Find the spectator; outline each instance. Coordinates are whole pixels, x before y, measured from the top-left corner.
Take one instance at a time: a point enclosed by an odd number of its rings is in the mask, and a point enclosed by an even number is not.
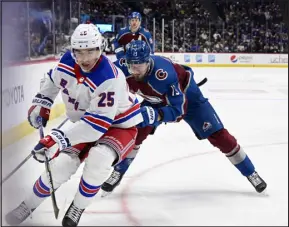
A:
[[[128,24],[126,20],[129,13],[135,10],[143,13],[143,22],[149,31],[153,32],[153,19],[155,19],[155,51],[161,51],[164,46],[164,51],[187,52],[222,52],[226,53],[233,52],[278,53],[288,53],[288,29],[283,22],[282,12],[278,4],[270,0],[257,1],[249,0],[236,1],[222,0],[216,1],[219,15],[218,20],[213,20],[209,12],[205,9],[200,0],[187,1],[183,0],[159,0],[138,2],[114,0],[108,0],[104,2],[92,0],[84,0],[80,2],[60,1],[45,0],[46,1],[29,3],[29,18],[26,4],[18,4],[13,10],[17,16],[7,13],[11,18],[10,23],[3,26],[8,31],[13,31],[13,27],[17,27],[17,37],[23,37],[23,39],[16,39],[15,46],[19,50],[15,59],[23,59],[50,54],[58,54],[69,45],[70,31],[80,23],[114,23],[115,33],[105,37],[107,45],[104,50],[111,54],[114,50],[112,44],[117,31]],[[162,17],[165,21],[164,34],[165,40],[162,45]],[[174,18],[174,44],[172,43],[173,39],[172,21]],[[30,40],[30,51],[27,47]]]

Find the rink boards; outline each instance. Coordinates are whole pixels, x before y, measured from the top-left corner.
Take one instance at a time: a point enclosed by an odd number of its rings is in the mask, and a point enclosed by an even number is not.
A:
[[[2,90],[2,146],[4,147],[20,139],[34,131],[27,121],[27,113],[31,103],[32,99],[39,90],[40,80],[43,78],[50,68],[54,67],[57,61],[58,60],[50,60],[32,61],[28,63],[16,65],[3,69]],[[233,72],[238,68],[261,68],[288,68],[288,55],[274,54],[209,54],[187,53],[160,53],[163,55],[171,59],[175,62],[193,67],[225,67],[227,72],[229,70]],[[55,119],[64,113],[65,109],[60,96],[58,96],[55,101],[51,113],[50,120]],[[113,61],[115,60],[115,55],[109,55],[108,57]],[[204,77],[207,75],[200,75],[200,77]],[[210,72],[211,73],[213,69],[209,68]],[[235,69],[230,69],[232,67]]]

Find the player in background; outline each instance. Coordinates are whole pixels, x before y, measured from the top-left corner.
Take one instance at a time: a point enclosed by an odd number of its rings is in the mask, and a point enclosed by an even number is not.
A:
[[[129,27],[127,27],[121,28],[115,39],[114,43],[113,43],[117,59],[124,57],[125,53],[125,46],[133,40],[141,40],[145,41],[148,45],[150,49],[150,53],[153,54],[154,52],[154,47],[152,37],[149,31],[141,26],[141,22],[142,18],[140,13],[136,12],[132,12],[129,16]]]
[[[238,142],[228,131],[224,126],[221,120],[208,100],[204,96],[194,80],[194,71],[189,67],[174,63],[165,57],[150,55],[150,50],[146,43],[142,41],[132,41],[128,46],[125,59],[121,59],[115,62],[116,66],[122,69],[127,78],[128,83],[131,91],[138,94],[144,98],[141,109],[143,115],[144,121],[138,125],[138,134],[135,147],[132,153],[120,163],[114,167],[114,170],[109,178],[102,186],[103,196],[109,194],[118,185],[129,166],[134,159],[142,143],[150,133],[151,135],[156,127],[162,123],[173,122],[177,122],[183,119],[192,129],[199,140],[208,139],[213,146],[218,148],[241,173],[244,176],[251,182],[257,192],[262,192],[267,186],[265,182],[257,173],[250,159]]]
[[[93,24],[80,24],[75,30],[71,38],[71,44],[72,50],[65,53],[60,60],[55,68],[49,72],[45,81],[39,92],[32,101],[32,105],[28,112],[28,120],[33,127],[38,128],[42,125],[45,127],[49,119],[50,109],[59,91],[66,108],[66,113],[70,120],[70,126],[62,129],[52,129],[51,133],[39,141],[32,152],[35,159],[44,163],[44,152],[49,150],[55,144],[59,149],[50,164],[55,189],[59,188],[63,183],[70,179],[71,175],[75,173],[82,162],[86,161],[78,190],[62,221],[62,226],[77,226],[84,209],[90,204],[108,175],[110,167],[124,159],[133,149],[137,132],[136,125],[143,120],[138,101],[135,96],[129,92],[124,74],[101,53],[102,36]],[[50,196],[50,184],[45,170],[36,181],[31,191],[20,205],[6,215],[6,222],[11,225],[16,225],[22,223],[44,200]],[[37,121],[40,116],[41,122]]]

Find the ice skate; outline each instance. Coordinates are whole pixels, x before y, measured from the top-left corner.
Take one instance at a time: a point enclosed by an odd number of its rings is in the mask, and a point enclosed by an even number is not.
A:
[[[5,217],[6,223],[10,225],[18,225],[20,224],[28,218],[34,210],[33,208],[31,211],[23,201],[18,207],[8,213]]]
[[[77,207],[72,202],[65,215],[62,221],[62,226],[65,227],[76,227],[78,224],[82,214],[84,210]]]
[[[114,170],[108,179],[102,184],[101,188],[103,191],[101,197],[105,197],[112,193],[115,188],[119,185],[121,180],[122,180],[124,174],[122,174],[119,172],[115,170]]]
[[[253,186],[258,193],[260,193],[264,191],[266,189],[267,185],[265,181],[261,178],[257,172],[255,172],[253,173],[247,177],[247,178]]]

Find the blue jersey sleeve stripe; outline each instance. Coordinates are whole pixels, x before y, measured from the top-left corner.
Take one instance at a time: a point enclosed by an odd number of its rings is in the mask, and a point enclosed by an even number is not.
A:
[[[111,125],[112,124],[105,122],[107,121],[100,120],[99,118],[95,118],[91,116],[84,116],[83,119],[84,119],[88,122],[92,124],[102,128],[108,130]]]
[[[107,117],[96,114],[88,113],[90,112],[85,112],[84,116],[91,116],[97,118],[98,118],[105,121],[110,124],[114,121],[113,120]]]

